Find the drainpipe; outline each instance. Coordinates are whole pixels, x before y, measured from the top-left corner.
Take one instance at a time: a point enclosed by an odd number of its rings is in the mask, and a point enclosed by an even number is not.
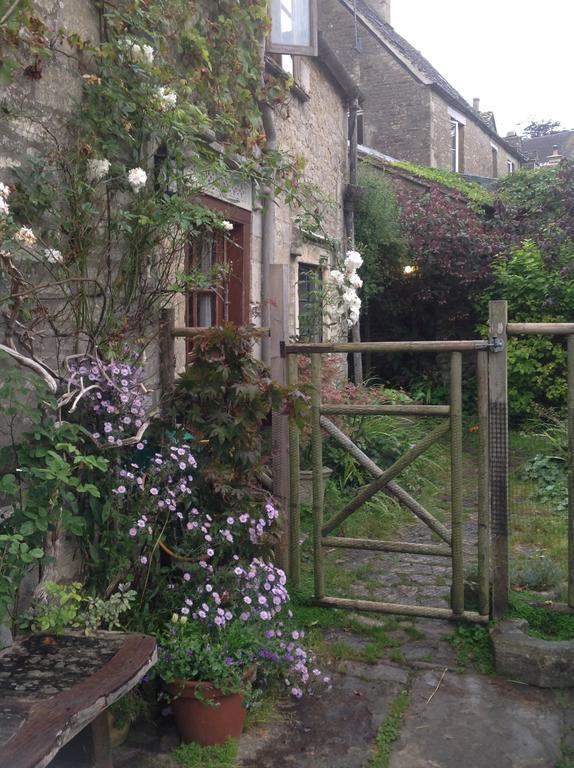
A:
[[[261,249],[261,326],[270,328],[270,307],[269,302],[270,266],[274,261],[275,239],[275,188],[273,182],[261,189],[263,203]],[[260,101],[259,106],[266,139],[266,152],[274,151],[277,146],[277,140],[273,110],[270,104],[266,101]],[[261,346],[262,360],[266,365],[270,365],[270,338],[263,336]],[[262,85],[264,89],[265,61],[265,39],[261,44],[261,71]]]
[[[349,122],[349,184],[345,198],[344,213],[347,247],[352,250],[355,245],[355,237],[354,214],[355,201],[358,190],[357,183],[357,113],[359,109],[359,99],[355,96],[350,103],[349,112],[350,117]],[[362,353],[353,353],[355,384],[363,384]],[[351,329],[352,342],[357,343],[361,341],[359,321]]]

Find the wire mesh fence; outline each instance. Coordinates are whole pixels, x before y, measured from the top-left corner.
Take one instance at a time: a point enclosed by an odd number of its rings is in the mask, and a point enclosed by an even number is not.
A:
[[[519,421],[511,416],[509,423],[509,506],[510,528],[510,580],[514,589],[548,593],[548,599],[564,600],[566,596],[568,531],[568,447],[566,418],[553,416],[530,422]]]

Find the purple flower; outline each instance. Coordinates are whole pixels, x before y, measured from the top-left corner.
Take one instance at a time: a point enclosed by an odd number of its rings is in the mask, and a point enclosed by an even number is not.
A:
[[[137,529],[132,527],[132,528],[129,529],[129,534],[132,538],[133,537],[137,536]]]

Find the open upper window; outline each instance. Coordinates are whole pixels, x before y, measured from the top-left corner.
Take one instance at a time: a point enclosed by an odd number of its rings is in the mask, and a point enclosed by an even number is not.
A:
[[[272,23],[271,30],[267,45],[267,50],[272,53],[308,55],[313,56],[317,55],[317,20],[316,0],[270,0],[270,10]]]

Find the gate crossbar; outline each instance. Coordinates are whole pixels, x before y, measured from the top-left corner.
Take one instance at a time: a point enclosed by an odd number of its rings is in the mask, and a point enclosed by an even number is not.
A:
[[[381,491],[394,498],[401,503],[441,538],[447,545],[451,545],[451,536],[449,530],[394,480],[390,480]],[[355,458],[373,477],[378,478],[383,474],[383,470],[378,467],[356,444],[331,421],[322,415],[320,422],[323,429]]]
[[[320,540],[323,546],[371,551],[381,551],[405,553],[445,557],[450,558],[452,553],[451,548],[444,545],[424,544],[407,542],[367,539],[362,539],[342,537],[324,537]]]
[[[411,448],[390,467],[374,480],[337,514],[322,526],[321,533],[326,534],[334,530],[355,511],[376,494],[383,489],[386,484],[401,473],[433,444],[449,431],[451,425],[447,422],[435,428],[418,443]]]

